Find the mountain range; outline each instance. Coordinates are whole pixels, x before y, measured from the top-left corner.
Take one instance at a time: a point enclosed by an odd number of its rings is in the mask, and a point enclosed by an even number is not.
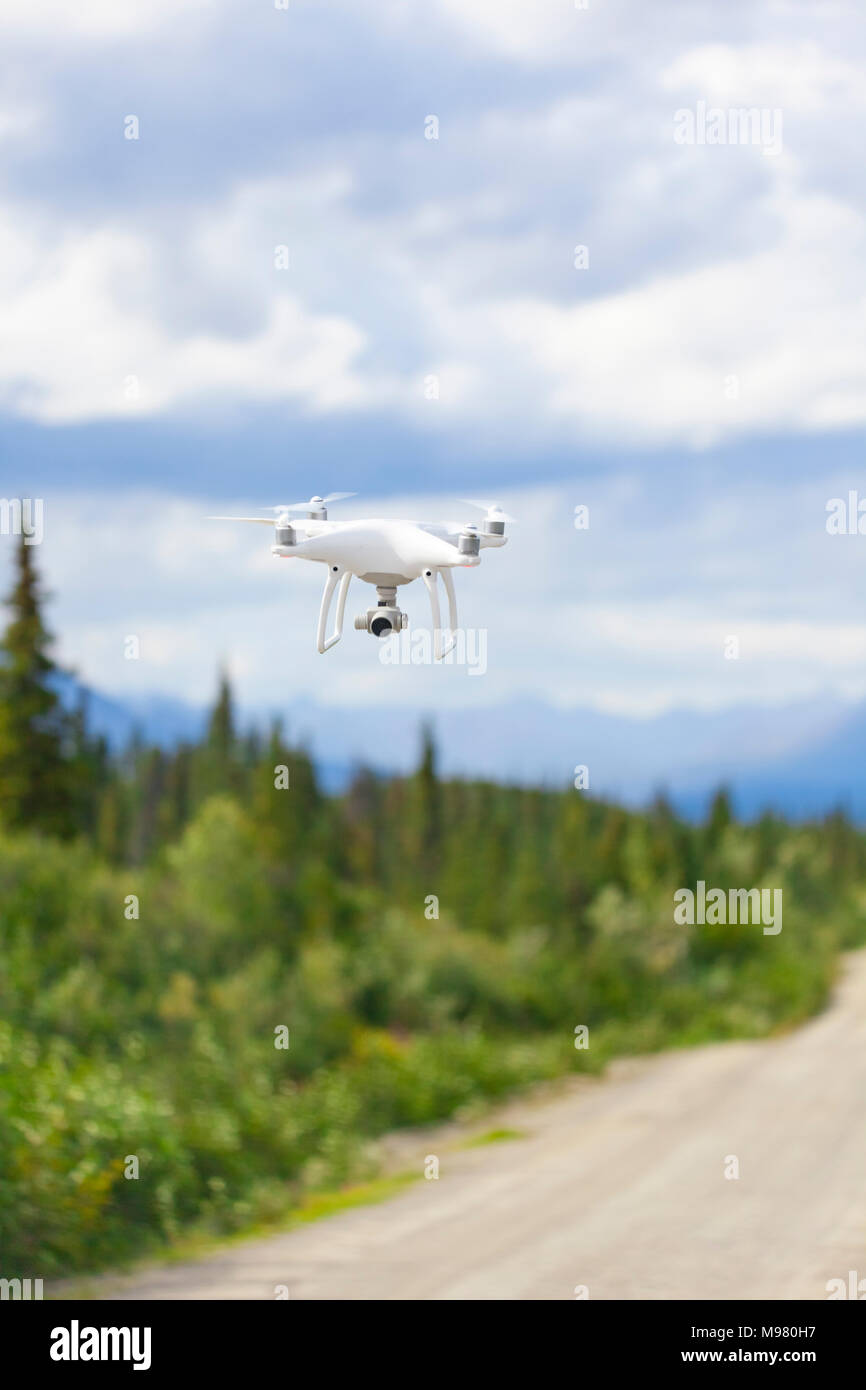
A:
[[[427,722],[434,730],[442,774],[525,784],[572,786],[577,768],[590,793],[638,806],[663,790],[685,816],[701,816],[712,793],[722,784],[730,791],[738,814],[750,819],[769,807],[795,819],[817,816],[843,805],[857,820],[866,820],[866,788],[859,775],[866,749],[866,706],[829,698],[776,707],[742,706],[719,711],[673,711],[645,719],[583,708],[564,709],[538,700],[513,700],[499,705],[430,710],[383,706],[336,707],[301,699],[278,711],[242,711],[243,726],[264,726],[278,713],[291,739],[309,746],[326,789],[338,792],[362,763],[382,773],[409,771],[417,761],[421,726]],[[90,727],[119,749],[137,730],[147,741],[167,747],[202,734],[208,711],[161,694],[124,700],[89,689],[85,693]]]

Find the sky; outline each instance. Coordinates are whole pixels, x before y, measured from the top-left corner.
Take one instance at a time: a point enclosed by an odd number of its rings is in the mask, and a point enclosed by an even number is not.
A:
[[[160,691],[197,702],[210,696],[218,663],[227,663],[248,709],[272,707],[298,695],[336,706],[429,703],[482,706],[518,696],[633,715],[866,697],[866,632],[862,625],[866,536],[827,534],[827,502],[861,487],[866,376],[862,59],[866,42],[859,6],[827,0],[639,4],[637,0],[405,0],[366,7],[322,0],[41,0],[4,0],[0,10],[0,494],[44,498],[45,536],[39,550],[61,657],[97,688],[116,695]],[[205,521],[210,512],[241,513],[339,488],[359,492],[331,514],[462,518],[462,497],[495,497],[519,518],[506,547],[457,577],[462,623],[486,634],[486,669],[385,666],[374,640],[352,630],[323,658],[314,651],[320,569],[271,559],[266,532]],[[414,622],[427,622],[425,593],[414,585],[404,603]],[[12,539],[0,535],[0,577],[6,587]],[[588,507],[589,529],[574,529],[575,506]],[[370,601],[356,582],[348,615]],[[139,637],[140,658],[127,660],[128,636]]]

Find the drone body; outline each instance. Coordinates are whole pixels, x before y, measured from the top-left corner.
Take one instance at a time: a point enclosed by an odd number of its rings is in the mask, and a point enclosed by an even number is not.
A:
[[[355,619],[355,627],[382,639],[408,626],[407,616],[396,604],[397,587],[421,578],[428,590],[433,620],[435,660],[441,660],[457,643],[457,618],[456,597],[451,570],[456,567],[474,567],[480,563],[480,549],[505,545],[505,523],[512,520],[496,504],[476,503],[486,514],[480,527],[457,522],[429,523],[381,518],[335,523],[327,518],[327,502],[354,495],[344,493],[271,508],[276,517],[212,517],[274,526],[275,535],[271,553],[280,558],[306,559],[329,566],[318,622],[317,649],[322,654],[340,641],[349,585],[353,576],[377,588],[377,604]],[[445,644],[441,624],[437,580],[441,574],[449,605],[449,641]],[[334,589],[338,589],[334,632],[325,636]],[[292,520],[292,513],[306,512],[305,520]]]

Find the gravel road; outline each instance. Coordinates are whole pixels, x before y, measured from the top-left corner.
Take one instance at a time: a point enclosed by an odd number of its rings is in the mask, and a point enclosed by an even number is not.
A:
[[[484,1129],[508,1125],[524,1136],[466,1148],[466,1132],[454,1127],[399,1140],[401,1165],[422,1173],[426,1154],[439,1158],[439,1179],[421,1179],[385,1203],[351,1210],[291,1232],[250,1241],[190,1263],[154,1268],[90,1291],[97,1297],[164,1299],[274,1299],[276,1286],[286,1286],[292,1300],[571,1300],[582,1285],[591,1299],[824,1299],[827,1281],[856,1271],[866,1281],[866,952],[850,956],[830,1009],[798,1030],[769,1041],[722,1044],[617,1063],[601,1081],[576,1080],[552,1094],[512,1103],[484,1121]]]

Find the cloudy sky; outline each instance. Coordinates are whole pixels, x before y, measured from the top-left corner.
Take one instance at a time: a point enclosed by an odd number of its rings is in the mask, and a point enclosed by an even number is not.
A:
[[[833,0],[658,0],[392,0],[366,7],[329,0],[41,0],[4,0],[0,8],[0,493],[45,498],[45,539],[40,551],[62,656],[100,689],[119,694],[158,690],[199,701],[211,692],[217,662],[227,660],[250,709],[304,696],[333,703],[496,702],[516,694],[628,713],[866,695],[866,537],[827,535],[826,502],[866,485],[862,448],[866,400],[863,12]],[[494,496],[522,518],[506,549],[457,577],[462,622],[488,631],[488,672],[383,667],[374,641],[352,631],[324,658],[313,650],[320,569],[271,560],[266,533],[205,522],[207,512],[252,509],[336,488],[359,491],[340,513],[460,517],[460,496]],[[404,606],[426,624],[426,594],[410,590]],[[141,638],[141,661],[123,660],[127,635]],[[729,112],[756,110],[747,139]],[[573,528],[576,505],[589,506],[589,530]],[[0,536],[4,585],[11,545]]]

